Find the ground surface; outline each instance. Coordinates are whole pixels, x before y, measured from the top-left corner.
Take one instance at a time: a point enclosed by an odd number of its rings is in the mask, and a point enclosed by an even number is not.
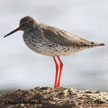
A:
[[[108,93],[97,91],[82,91],[71,88],[61,88],[55,89],[48,87],[41,87],[43,88],[36,87],[38,88],[27,90],[18,90],[6,93],[1,93],[0,96],[0,108],[108,108]]]

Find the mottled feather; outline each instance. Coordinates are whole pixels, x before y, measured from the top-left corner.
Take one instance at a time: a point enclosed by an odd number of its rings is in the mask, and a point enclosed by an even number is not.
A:
[[[100,43],[91,42],[87,40],[72,34],[64,30],[59,29],[55,27],[44,24],[40,24],[42,30],[44,34],[45,38],[53,42],[63,46],[69,46],[84,47],[91,47],[102,44]]]

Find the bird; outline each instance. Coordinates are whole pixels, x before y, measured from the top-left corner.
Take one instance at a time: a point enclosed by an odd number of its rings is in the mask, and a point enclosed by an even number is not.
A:
[[[26,16],[22,18],[19,23],[19,27],[14,30],[6,35],[5,34],[4,38],[20,30],[22,30],[24,32],[23,37],[23,39],[26,45],[31,49],[37,53],[48,56],[51,56],[53,58],[55,65],[56,69],[55,78],[54,88],[58,88],[62,87],[60,85],[61,76],[63,68],[63,63],[61,59],[60,60],[60,56],[67,56],[75,53],[85,49],[92,48],[98,46],[103,46],[106,44],[98,42],[93,42],[80,37],[72,34],[72,33],[66,31],[43,23],[38,22],[37,20],[30,16]],[[59,65],[58,63],[59,61]]]

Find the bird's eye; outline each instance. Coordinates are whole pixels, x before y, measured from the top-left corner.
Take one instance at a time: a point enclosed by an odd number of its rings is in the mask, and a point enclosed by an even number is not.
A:
[[[27,25],[30,23],[28,22],[26,22],[23,24]]]

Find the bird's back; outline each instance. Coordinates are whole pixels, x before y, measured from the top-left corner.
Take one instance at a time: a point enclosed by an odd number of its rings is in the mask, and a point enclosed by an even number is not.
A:
[[[51,41],[59,44],[63,46],[71,46],[86,47],[91,47],[105,45],[103,43],[93,42],[91,42],[87,40],[72,34],[64,30],[59,29],[55,27],[44,24],[40,24],[45,37],[47,39]]]

